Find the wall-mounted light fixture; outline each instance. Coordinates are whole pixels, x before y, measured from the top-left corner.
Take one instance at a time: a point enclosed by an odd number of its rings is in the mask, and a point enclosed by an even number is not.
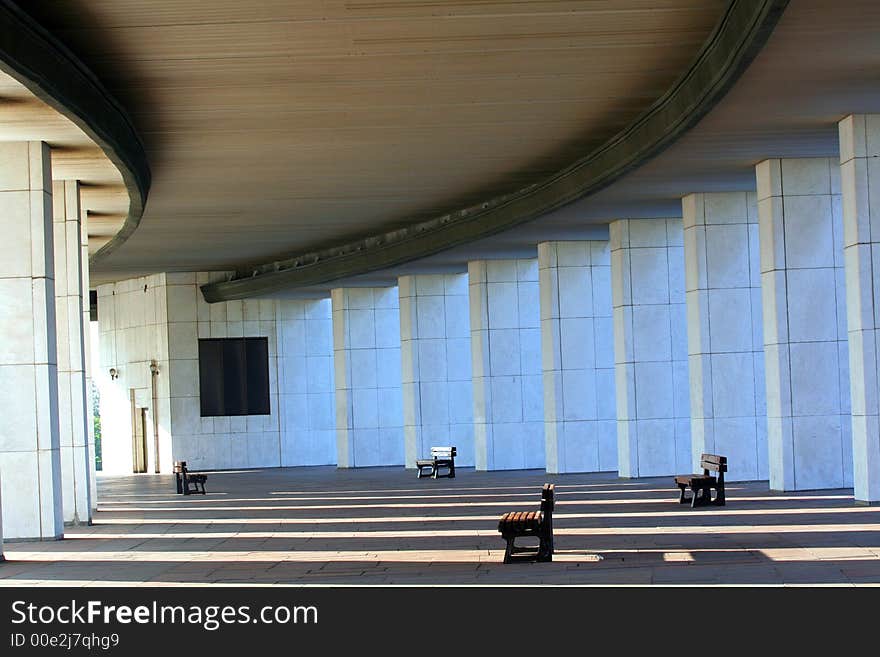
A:
[[[118,377],[118,372],[116,368],[110,368],[109,372],[111,380],[116,380]]]
[[[159,368],[155,360],[152,360],[150,366],[150,370],[152,375],[154,376],[158,376],[159,374]]]

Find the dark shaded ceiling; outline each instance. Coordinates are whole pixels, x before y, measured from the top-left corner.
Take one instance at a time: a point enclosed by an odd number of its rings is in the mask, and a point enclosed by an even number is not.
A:
[[[445,2],[427,3],[263,2],[256,8],[229,1],[213,3],[111,0],[34,0],[26,8],[75,50],[131,111],[147,145],[155,181],[142,223],[131,239],[97,267],[99,281],[164,270],[231,269],[244,263],[261,262],[449,211],[540,178],[588,152],[646,108],[689,63],[724,6],[724,2]],[[614,218],[680,216],[680,197],[694,191],[754,190],[754,164],[768,157],[836,156],[838,120],[852,112],[880,112],[880,4],[872,0],[792,0],[763,50],[728,94],[697,126],[659,155],[601,191],[508,232],[383,272],[337,281],[332,285],[392,282],[399,273],[464,270],[468,258],[533,256],[539,240],[602,237]],[[288,291],[293,295],[325,295],[327,286]]]
[[[838,121],[850,113],[880,113],[880,3],[873,0],[851,0],[845,3],[832,3],[822,0],[796,0],[790,3],[764,48],[729,93],[699,124],[664,152],[604,190],[508,232],[389,271],[345,281],[338,284],[390,283],[396,274],[438,271],[465,271],[468,258],[536,257],[536,242],[551,239],[586,239],[607,236],[607,222],[619,218],[681,217],[680,197],[693,192],[756,190],[754,164],[771,157],[838,157]],[[305,293],[324,294],[320,288]]]
[[[221,269],[260,262],[436,216],[543,179],[598,146],[641,113],[686,69],[727,6],[726,0],[578,0],[383,2],[307,0],[242,3],[237,0],[30,0],[21,6],[78,55],[129,111],[144,141],[154,179],[142,222],[128,241],[91,267],[94,281],[110,280],[153,271]]]

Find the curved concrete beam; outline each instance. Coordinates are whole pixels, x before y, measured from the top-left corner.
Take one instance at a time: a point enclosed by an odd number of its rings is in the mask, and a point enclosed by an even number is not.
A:
[[[699,121],[725,94],[763,46],[787,5],[789,0],[731,0],[726,11],[690,67],[665,94],[634,122],[590,154],[547,179],[514,192],[450,214],[320,251],[311,252],[237,272],[232,280],[205,285],[201,289],[207,302],[218,302],[268,294],[288,288],[323,284],[334,280],[384,269],[428,256],[509,229],[599,190],[658,154]]]
[[[71,121],[96,143],[121,174],[130,199],[129,211],[122,228],[112,239],[90,258],[92,263],[97,262],[124,242],[136,228],[142,216],[151,182],[151,174],[143,145],[126,112],[85,65],[59,41],[10,0],[0,0],[0,69],[21,83],[37,97]]]

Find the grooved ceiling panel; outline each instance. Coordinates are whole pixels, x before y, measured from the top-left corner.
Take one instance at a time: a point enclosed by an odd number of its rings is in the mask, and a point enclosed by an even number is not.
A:
[[[145,143],[154,180],[142,222],[131,238],[92,270],[96,280],[111,280],[149,271],[219,269],[274,258],[430,217],[533,183],[580,157],[622,128],[659,97],[689,64],[728,4],[723,0],[643,0],[396,2],[185,0],[31,0],[21,5],[81,57],[128,110]],[[116,210],[94,211],[93,239],[108,238]]]

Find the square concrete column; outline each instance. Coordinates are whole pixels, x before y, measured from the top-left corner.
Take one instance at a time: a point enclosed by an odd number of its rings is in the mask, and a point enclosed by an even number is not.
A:
[[[86,524],[91,521],[91,470],[89,466],[88,423],[89,408],[85,372],[85,351],[86,333],[83,323],[83,287],[79,182],[75,181],[61,181],[53,183],[54,246],[56,322],[59,392],[58,396],[64,518],[65,523]]]
[[[683,199],[691,421],[694,469],[699,467],[701,453],[721,454],[728,458],[728,478],[737,481],[759,480],[768,478],[766,403],[756,194],[749,192],[690,194]]]
[[[371,288],[339,288],[331,290],[334,357],[334,377],[336,396],[336,419],[337,463],[339,468],[404,464],[403,416],[401,386],[400,329],[398,293],[396,286]]]
[[[839,166],[836,158],[768,159],[756,165],[759,216],[768,433],[770,487],[775,490],[798,490],[846,487],[852,484],[851,432],[842,227]]]
[[[657,476],[689,471],[691,467],[691,447],[684,276],[683,232],[681,219],[614,220],[610,225],[610,234],[619,471],[621,477]]]
[[[537,259],[470,261],[468,268],[473,384],[475,465],[478,470],[529,469],[545,467],[545,452],[539,297]]]
[[[84,357],[88,458],[91,510],[93,514],[97,509],[96,455],[94,437],[94,420],[92,386],[91,313],[89,296],[90,286],[90,278],[88,244],[88,232],[87,219],[80,212],[80,257],[82,281],[82,293]]]
[[[403,406],[406,468],[415,468],[415,459],[428,457],[432,446],[452,445],[457,447],[456,463],[465,466],[474,466],[472,379],[468,309],[468,278],[466,274],[433,274],[400,277],[398,283],[399,295]]]
[[[0,224],[4,233],[0,245],[0,325],[0,374],[4,387],[0,400],[0,415],[4,423],[0,438],[0,471],[2,475],[3,533],[6,539],[23,538],[51,539],[61,537],[63,530],[58,403],[58,390],[50,151],[47,144],[39,142],[0,143]]]
[[[613,471],[617,469],[617,432],[614,375],[613,331],[610,274],[610,251],[608,241],[566,241],[539,243],[538,248],[546,455],[546,470],[552,473]]]
[[[281,422],[281,466],[295,466],[336,464],[336,450],[331,299],[310,300],[279,300],[278,333],[278,392]]]
[[[852,428],[853,482],[855,498],[858,502],[880,503],[880,400],[878,396],[880,373],[877,338],[880,325],[880,306],[877,299],[880,292],[880,199],[877,192],[880,188],[880,115],[851,115],[839,123],[844,252],[846,280]]]

